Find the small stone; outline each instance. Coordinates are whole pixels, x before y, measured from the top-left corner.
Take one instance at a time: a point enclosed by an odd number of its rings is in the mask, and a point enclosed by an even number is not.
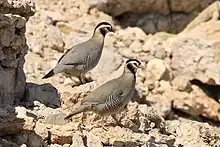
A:
[[[70,147],[85,147],[83,140],[81,136],[75,133],[74,132],[72,139],[72,143]]]
[[[15,108],[15,113],[16,111],[17,115],[16,117],[20,118],[24,118],[27,117],[27,109],[23,107],[18,106],[18,107]]]
[[[147,65],[147,69],[151,72],[156,79],[157,80],[161,80],[165,74],[167,69],[166,68],[164,61],[160,59],[155,59],[157,58],[150,60]]]
[[[189,78],[185,76],[181,76],[183,75],[175,77],[173,81],[172,80],[173,89],[181,91],[190,92],[192,89],[189,82]]]
[[[59,113],[57,114],[52,114],[46,117],[45,119],[45,123],[56,125],[62,125],[66,124],[66,121],[64,119],[66,116],[67,115],[63,113]]]

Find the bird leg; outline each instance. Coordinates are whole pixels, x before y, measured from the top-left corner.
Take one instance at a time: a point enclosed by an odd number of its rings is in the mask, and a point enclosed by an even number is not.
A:
[[[116,115],[111,115],[111,117],[115,120],[116,124],[120,126],[121,127],[125,127],[121,122],[120,123],[116,117]]]
[[[79,80],[80,80],[82,84],[86,84],[86,82],[84,74],[82,74],[79,76]]]

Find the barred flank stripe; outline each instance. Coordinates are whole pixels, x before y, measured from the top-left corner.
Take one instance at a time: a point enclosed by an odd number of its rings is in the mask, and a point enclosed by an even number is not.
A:
[[[88,70],[95,67],[98,61],[99,61],[99,57],[96,57],[100,54],[101,57],[101,53],[97,51],[92,51],[92,53],[91,51],[86,59],[85,64],[86,62],[84,69],[84,70]]]
[[[104,109],[105,112],[110,112],[108,113],[116,111],[121,108],[123,103],[122,102],[120,98],[114,97],[112,95],[110,96],[106,99],[106,105]]]

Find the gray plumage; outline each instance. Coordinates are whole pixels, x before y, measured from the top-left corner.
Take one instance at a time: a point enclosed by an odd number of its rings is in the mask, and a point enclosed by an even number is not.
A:
[[[109,23],[105,22],[101,22],[95,27],[93,35],[90,39],[86,41],[74,46],[67,51],[59,60],[56,66],[47,74],[42,78],[44,79],[48,78],[56,74],[64,72],[70,75],[77,76],[81,81],[84,75],[84,74],[94,68],[98,63],[100,59],[102,53],[104,42],[105,35],[110,32],[114,32],[113,28],[112,27]]]
[[[128,103],[133,95],[135,87],[136,80],[136,76],[135,74],[137,70],[137,68],[139,68],[141,64],[138,60],[134,59],[129,59],[126,63],[123,74],[119,77],[115,79],[109,81],[99,87],[93,91],[86,97],[83,100],[80,107],[78,108],[66,117],[65,119],[68,119],[74,115],[75,115],[82,112],[89,111],[93,111],[98,114],[101,115],[114,115],[121,111]]]

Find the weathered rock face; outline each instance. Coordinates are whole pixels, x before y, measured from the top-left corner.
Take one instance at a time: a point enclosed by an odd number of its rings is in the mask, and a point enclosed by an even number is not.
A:
[[[177,12],[188,13],[195,11],[200,11],[206,7],[211,3],[214,1],[212,0],[201,0],[203,1],[197,0],[188,1],[180,0],[182,1],[176,0],[169,0],[171,1],[163,0],[152,0],[154,1],[142,0],[135,1],[129,0],[117,0],[119,1],[109,0],[104,1],[102,0],[88,0],[89,3],[91,7],[96,7],[100,10],[105,12],[113,16],[118,16],[126,12],[140,13],[151,12],[158,12],[162,14],[166,14],[173,13]]]
[[[147,33],[155,33],[161,31],[163,31],[175,33],[179,32],[184,29],[187,24],[194,18],[198,15],[198,13],[204,9],[215,0],[194,0],[190,1],[178,0],[139,0],[135,1],[129,0],[116,0],[118,1],[110,0],[88,0],[88,4],[89,4],[91,9],[95,7],[100,10],[114,17],[117,17],[121,23],[125,26],[137,26],[143,29]]]
[[[33,10],[34,6],[29,3],[24,3],[24,1],[1,1],[0,4],[0,22],[1,20],[0,29],[1,36],[0,41],[0,69],[0,96],[1,94],[0,101],[0,105],[5,104],[13,104],[20,99],[23,95],[25,87],[25,75],[23,71],[24,57],[27,52],[28,47],[26,43],[25,34],[25,25],[28,17],[33,15]],[[11,14],[2,14],[4,13],[13,13]]]
[[[31,0],[1,0],[0,3],[0,13],[5,14],[11,13],[12,14],[16,14],[26,18],[27,20],[30,16],[34,15],[35,9],[35,3]]]

